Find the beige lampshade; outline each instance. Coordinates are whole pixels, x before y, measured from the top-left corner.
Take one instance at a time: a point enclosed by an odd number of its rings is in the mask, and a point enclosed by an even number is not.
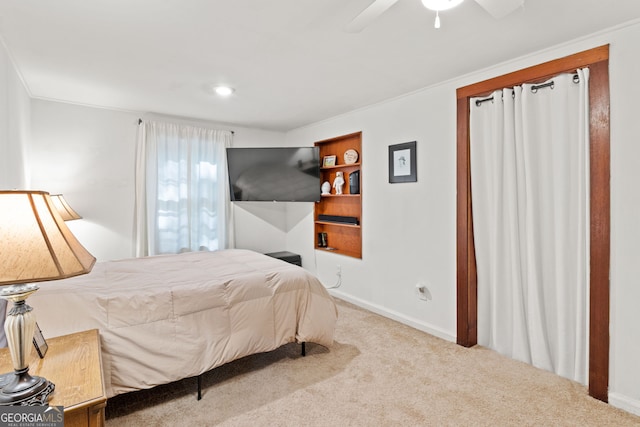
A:
[[[77,240],[67,227],[57,210],[49,194],[42,191],[0,191],[0,285],[7,285],[60,279],[87,273],[94,267],[95,259]]]
[[[64,198],[62,194],[50,195],[50,197],[56,208],[64,221],[76,220],[77,219],[82,219],[82,217],[75,211],[69,205]]]

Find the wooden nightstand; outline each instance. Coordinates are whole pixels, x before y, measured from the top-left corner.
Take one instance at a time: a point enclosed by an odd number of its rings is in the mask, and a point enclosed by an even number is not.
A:
[[[100,340],[97,328],[88,331],[47,339],[48,349],[44,359],[40,359],[35,349],[32,349],[29,367],[30,374],[44,377],[55,384],[55,391],[48,404],[52,406],[64,406],[64,423],[65,427],[87,426],[100,427],[105,425],[105,409],[107,400],[103,380]],[[13,370],[8,348],[2,348],[0,352],[0,373],[12,372]]]

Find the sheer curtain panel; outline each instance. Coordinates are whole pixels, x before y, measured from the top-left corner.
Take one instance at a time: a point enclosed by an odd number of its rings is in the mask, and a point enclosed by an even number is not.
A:
[[[573,74],[560,75],[540,85],[527,84],[494,92],[491,100],[474,98],[471,102],[470,123],[471,177],[473,197],[473,214],[478,284],[478,343],[513,358],[586,384],[588,348],[589,189],[588,148],[589,141],[588,68]]]
[[[232,135],[231,131],[223,131],[160,121],[146,121],[139,128],[136,164],[136,219],[135,223],[136,255],[140,256],[208,250],[214,250],[233,247],[231,228],[231,207],[229,196],[226,161],[226,148],[231,145]]]

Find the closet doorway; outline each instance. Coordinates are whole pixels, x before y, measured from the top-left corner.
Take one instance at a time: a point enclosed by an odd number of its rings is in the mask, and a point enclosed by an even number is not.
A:
[[[589,395],[603,401],[608,402],[609,352],[609,280],[610,258],[610,131],[609,114],[610,108],[608,63],[609,57],[609,45],[599,47],[457,89],[457,294],[457,343],[468,348],[477,344],[477,282],[472,213],[473,196],[471,190],[470,167],[469,123],[470,101],[471,97],[483,97],[498,89],[529,83],[540,83],[561,73],[571,73],[580,68],[589,68],[590,139],[589,146],[590,172],[590,243],[589,264],[590,268],[589,337],[589,375],[588,379]]]

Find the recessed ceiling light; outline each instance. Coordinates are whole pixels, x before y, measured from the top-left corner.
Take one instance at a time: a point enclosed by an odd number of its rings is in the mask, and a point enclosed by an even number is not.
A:
[[[233,94],[234,93],[234,89],[230,87],[226,86],[215,86],[214,89],[215,93],[220,96],[227,97]]]

